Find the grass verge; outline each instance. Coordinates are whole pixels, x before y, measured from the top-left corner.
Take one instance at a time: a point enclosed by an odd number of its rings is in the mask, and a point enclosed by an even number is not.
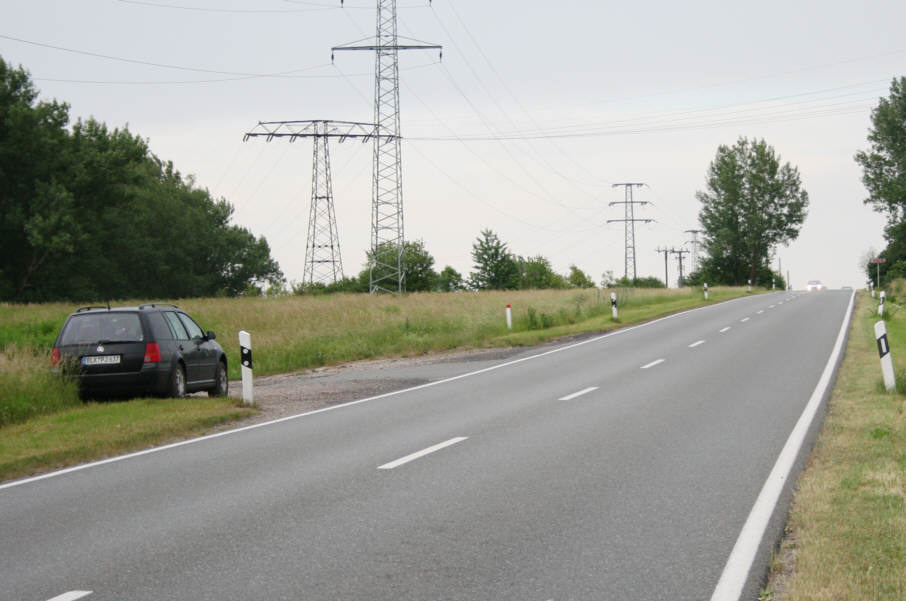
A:
[[[906,414],[906,316],[902,313],[886,320],[889,340],[898,376],[898,391],[890,394],[884,391],[873,328],[876,321],[876,304],[867,294],[859,293],[846,352],[829,403],[828,414],[794,498],[785,539],[772,566],[773,573],[761,599],[781,601],[821,601],[846,600],[901,601],[906,598]]]
[[[65,467],[87,461],[100,459],[163,444],[208,432],[215,426],[237,420],[255,413],[255,409],[238,406],[234,399],[189,397],[185,399],[139,399],[126,402],[89,403],[52,414],[33,418],[24,423],[3,427],[0,431],[0,481]]]

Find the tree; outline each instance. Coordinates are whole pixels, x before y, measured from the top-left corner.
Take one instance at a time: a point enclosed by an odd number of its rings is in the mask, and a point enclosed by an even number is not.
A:
[[[758,276],[768,270],[772,250],[779,244],[786,244],[796,238],[807,214],[808,194],[802,187],[798,170],[787,163],[781,165],[780,158],[765,141],[740,138],[733,147],[721,145],[708,171],[705,190],[695,194],[702,204],[698,219],[705,231],[704,242],[708,255],[702,262],[702,271],[709,282],[714,284],[743,285],[749,280],[762,284]]]
[[[863,168],[863,183],[869,194],[864,202],[886,216],[887,222],[884,234],[889,246],[879,255],[887,260],[880,267],[882,285],[894,277],[898,277],[904,270],[900,264],[906,261],[906,77],[892,80],[889,97],[881,99],[871,115],[872,125],[868,137],[871,149],[856,153],[855,159]],[[873,281],[876,276],[878,265],[865,260],[866,273]]]
[[[0,256],[0,299],[20,302],[66,300],[98,301],[119,298],[173,298],[245,293],[250,286],[278,285],[283,277],[265,240],[230,222],[233,209],[223,198],[218,200],[150,152],[147,142],[124,128],[111,130],[95,119],[79,120],[70,129],[67,105],[39,100],[25,70],[11,68],[0,58]]]
[[[872,125],[868,137],[871,147],[869,151],[859,151],[854,158],[863,168],[863,182],[870,195],[864,202],[872,206],[876,211],[886,214],[889,224],[898,224],[906,220],[906,76],[892,81],[889,98],[881,98],[879,104],[872,112]]]
[[[585,273],[575,265],[570,265],[570,273],[568,277],[568,281],[571,286],[578,288],[594,288],[596,283]]]
[[[462,275],[451,266],[446,266],[440,273],[437,278],[435,288],[440,291],[445,292],[452,292],[462,290],[466,288]]]
[[[527,258],[520,257],[516,258],[516,262],[519,274],[519,289],[534,289],[567,288],[567,281],[560,275],[554,272],[549,260],[539,254],[538,256]]]
[[[479,289],[518,289],[520,275],[516,260],[513,255],[495,233],[490,230],[483,230],[473,245],[472,255],[475,270],[470,277],[472,287]]]
[[[426,249],[422,240],[404,242],[403,251],[403,267],[404,291],[409,292],[427,291],[433,288],[437,275],[433,270],[434,259]],[[380,245],[377,250],[378,260],[374,261],[374,251],[369,249],[366,253],[369,265],[375,265],[375,269],[380,269],[380,265],[388,265],[395,264],[397,249],[393,243],[388,242]],[[369,277],[369,266],[363,272],[365,278]],[[378,273],[372,279],[380,279],[382,274]],[[388,267],[386,275],[391,274]]]

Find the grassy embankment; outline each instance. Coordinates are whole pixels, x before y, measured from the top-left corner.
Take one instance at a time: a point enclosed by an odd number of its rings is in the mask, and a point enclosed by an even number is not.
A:
[[[608,291],[589,290],[496,292],[448,294],[414,294],[401,297],[356,295],[225,299],[191,299],[177,302],[209,330],[214,330],[227,353],[232,378],[238,377],[238,331],[245,328],[252,336],[256,375],[280,373],[368,358],[415,355],[458,348],[528,345],[578,333],[606,331],[704,304],[700,290],[635,290],[619,290],[620,321],[612,321]],[[138,449],[197,434],[255,412],[229,399],[139,400],[122,403],[81,403],[74,385],[49,374],[49,357],[54,339],[67,314],[76,308],[71,304],[0,305],[0,480],[6,479]],[[710,303],[747,294],[744,289],[712,288]],[[506,330],[504,307],[509,303],[513,308],[513,331]],[[114,303],[119,306],[135,305],[134,300]]]
[[[829,404],[829,411],[807,467],[799,481],[784,542],[771,568],[776,571],[762,596],[762,600],[821,601],[844,600],[901,601],[906,598],[906,414],[906,309],[887,317],[888,336],[898,376],[896,393],[885,393],[873,327],[877,320],[876,304],[867,293],[859,293],[847,348]]]

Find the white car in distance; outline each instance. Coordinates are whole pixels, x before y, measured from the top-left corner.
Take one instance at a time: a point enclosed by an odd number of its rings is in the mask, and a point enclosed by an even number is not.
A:
[[[818,291],[824,290],[825,286],[818,280],[810,280],[807,284],[807,292]]]

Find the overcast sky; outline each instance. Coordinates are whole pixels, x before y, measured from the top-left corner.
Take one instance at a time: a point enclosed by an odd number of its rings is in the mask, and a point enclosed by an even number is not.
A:
[[[796,288],[815,278],[833,286],[864,284],[859,260],[871,249],[883,250],[883,218],[862,203],[866,195],[853,154],[866,148],[871,109],[888,94],[891,79],[906,74],[906,2],[821,0],[580,2],[455,0],[399,0],[399,35],[444,46],[442,61],[434,51],[404,51],[400,57],[405,232],[407,239],[422,239],[440,269],[449,264],[466,275],[472,270],[470,247],[482,229],[491,228],[520,256],[545,255],[561,273],[574,263],[599,282],[604,271],[624,274],[624,225],[606,220],[623,218],[619,182],[645,182],[634,198],[651,203],[636,209],[636,217],[656,220],[636,228],[638,275],[663,278],[664,264],[657,247],[683,248],[698,225],[696,192],[704,189],[706,171],[720,144],[733,145],[740,136],[765,139],[785,161],[798,168],[811,205],[799,238],[777,255]],[[302,119],[373,121],[374,56],[365,52],[338,53],[332,65],[330,47],[375,35],[376,0],[299,0],[4,0],[0,5],[0,57],[28,69],[43,97],[69,102],[73,119],[92,117],[147,138],[153,152],[235,207],[234,221],[267,239],[288,280],[302,280],[311,190],[312,141],[241,139],[259,121]],[[345,274],[358,274],[370,243],[371,145],[349,141],[331,146],[334,197]],[[670,258],[670,283],[675,286],[676,262]]]

